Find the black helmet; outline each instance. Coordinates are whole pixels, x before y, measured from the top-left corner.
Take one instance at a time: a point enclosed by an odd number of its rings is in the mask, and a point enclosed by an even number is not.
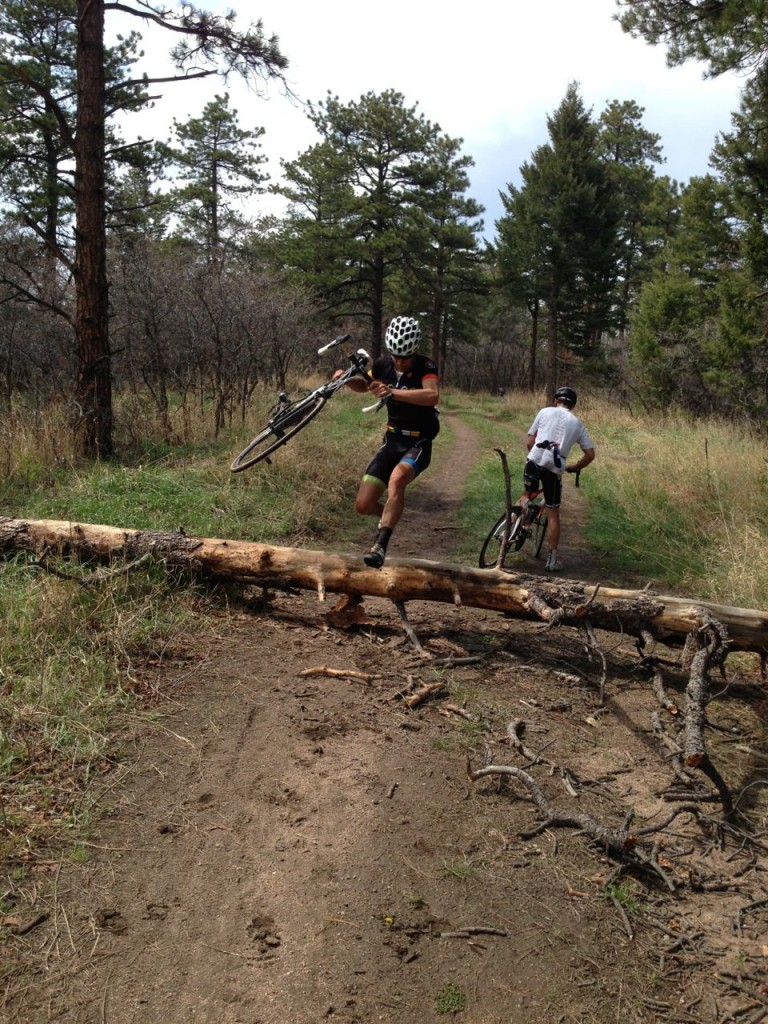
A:
[[[568,405],[569,409],[575,406],[577,399],[576,391],[568,386],[557,389],[554,396],[555,402],[561,401]]]

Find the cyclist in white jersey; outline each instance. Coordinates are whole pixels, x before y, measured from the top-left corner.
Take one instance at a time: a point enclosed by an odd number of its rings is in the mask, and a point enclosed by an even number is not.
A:
[[[543,489],[548,525],[547,532],[548,552],[545,569],[551,573],[562,568],[557,553],[561,530],[560,511],[562,492],[562,472],[578,473],[595,459],[594,445],[581,420],[572,412],[577,400],[576,392],[571,387],[560,387],[555,394],[555,405],[540,409],[528,431],[527,447],[528,455],[524,470],[524,484],[527,494],[520,499],[521,506],[528,493]],[[578,462],[567,465],[568,456],[574,444],[578,444],[583,453]]]

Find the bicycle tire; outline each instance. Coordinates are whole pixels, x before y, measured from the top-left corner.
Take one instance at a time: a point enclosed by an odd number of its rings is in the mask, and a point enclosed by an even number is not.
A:
[[[492,568],[496,567],[501,546],[504,525],[506,518],[506,512],[494,523],[481,548],[478,565],[482,568]],[[517,541],[517,536],[520,531],[521,516],[512,514],[510,524],[510,534],[508,546],[508,552]]]
[[[230,468],[233,473],[239,472],[263,460],[293,437],[315,417],[326,403],[327,399],[324,395],[316,395],[312,400],[302,399],[281,411],[270,424],[266,427],[233,459]]]
[[[540,554],[546,535],[548,526],[548,518],[545,511],[541,509],[532,527],[532,535],[534,546],[534,557],[538,558]]]

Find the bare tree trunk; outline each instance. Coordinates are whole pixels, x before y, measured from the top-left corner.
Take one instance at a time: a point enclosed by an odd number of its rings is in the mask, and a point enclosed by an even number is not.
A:
[[[108,290],[106,266],[105,179],[105,92],[104,45],[104,0],[77,0],[78,29],[77,46],[78,85],[77,125],[75,146],[76,240],[75,265],[76,300],[75,328],[78,362],[76,393],[80,409],[78,432],[80,451],[87,457],[111,457],[113,453],[112,426],[111,361],[108,328]]]
[[[383,258],[378,254],[374,259],[373,266],[373,274],[374,278],[373,285],[371,345],[371,355],[374,360],[382,354],[382,338],[384,313],[383,302],[385,275]]]
[[[528,390],[533,393],[536,389],[537,358],[538,340],[539,318],[539,303],[537,299],[529,309],[532,318],[530,347],[529,352],[529,383]]]
[[[136,559],[148,554],[171,565],[213,578],[315,591],[322,598],[332,592],[359,596],[368,595],[396,601],[423,600],[496,610],[515,617],[557,625],[585,625],[641,638],[647,634],[670,645],[682,643],[712,615],[726,628],[731,649],[768,653],[768,611],[735,608],[639,591],[620,590],[571,580],[553,580],[424,560],[390,559],[383,570],[368,569],[359,559],[331,553],[212,538],[195,538],[184,535],[51,520],[33,521],[0,517],[0,553],[18,551],[53,552],[93,560]]]
[[[557,313],[556,309],[550,307],[548,312],[547,335],[547,362],[546,385],[547,399],[550,403],[554,401],[554,393],[557,388],[558,374],[558,336]]]

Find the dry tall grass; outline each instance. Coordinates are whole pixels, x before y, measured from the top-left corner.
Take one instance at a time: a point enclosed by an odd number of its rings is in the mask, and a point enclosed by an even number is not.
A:
[[[697,420],[674,412],[653,416],[633,414],[593,399],[579,408],[595,442],[598,458],[589,472],[599,481],[599,510],[592,520],[610,516],[625,525],[625,541],[635,560],[652,553],[682,585],[693,585],[701,596],[745,607],[768,608],[768,439],[747,428],[713,418]]]

